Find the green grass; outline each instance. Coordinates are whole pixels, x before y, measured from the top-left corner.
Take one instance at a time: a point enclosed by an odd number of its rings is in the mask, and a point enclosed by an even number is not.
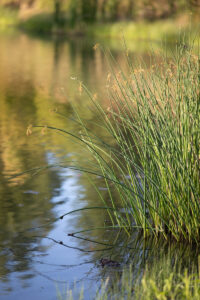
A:
[[[77,113],[77,120],[82,128],[80,133],[75,134],[62,129],[48,127],[59,131],[82,143],[91,154],[94,167],[89,167],[88,163],[84,166],[68,166],[87,173],[101,176],[105,181],[105,185],[109,190],[109,204],[102,198],[103,207],[108,207],[108,211],[113,226],[122,228],[130,235],[132,229],[136,228],[143,233],[144,237],[151,235],[162,236],[166,239],[199,243],[200,237],[200,149],[199,145],[200,137],[200,96],[199,91],[200,75],[200,61],[199,56],[193,54],[191,47],[180,41],[172,60],[163,59],[159,66],[153,65],[151,69],[145,71],[142,67],[135,69],[128,57],[129,69],[129,74],[125,74],[116,67],[115,62],[111,63],[111,72],[108,76],[108,91],[110,99],[110,103],[107,109],[99,104],[85,87],[85,91],[91,99],[91,102],[96,110],[96,120],[100,127],[107,132],[114,143],[110,144],[94,134],[89,130],[81,117]]]
[[[84,125],[85,133],[84,142],[87,142],[100,167],[101,173],[105,180],[108,187],[110,182],[114,183],[120,202],[120,206],[124,209],[122,213],[115,213],[112,217],[113,223],[125,228],[137,227],[142,229],[144,236],[147,236],[150,232],[156,236],[163,235],[166,239],[173,238],[177,241],[183,240],[199,242],[200,196],[200,149],[199,145],[200,137],[200,97],[199,93],[200,73],[199,57],[192,54],[190,50],[181,45],[174,55],[174,59],[168,63],[164,58],[162,62],[163,66],[160,71],[154,71],[157,66],[148,72],[141,68],[134,70],[130,60],[130,74],[117,73],[113,70],[110,86],[110,106],[107,112],[97,103],[93,103],[98,108],[99,119],[117,145],[115,149],[102,141],[95,143],[94,138]],[[110,195],[112,206],[115,210],[118,205]],[[104,157],[110,158],[109,164]]]
[[[163,235],[166,239],[171,237],[178,241],[185,240],[199,242],[200,194],[200,150],[199,146],[200,130],[199,126],[200,122],[199,74],[200,70],[199,57],[195,56],[181,45],[174,56],[174,60],[169,63],[163,60],[163,67],[160,73],[154,72],[154,69],[147,73],[141,68],[134,70],[130,64],[130,73],[127,77],[122,73],[112,73],[113,78],[110,84],[110,107],[107,113],[96,103],[102,123],[109,132],[111,137],[115,139],[117,145],[116,149],[103,144],[99,145],[94,143],[90,133],[85,129],[86,141],[92,148],[93,154],[96,158],[107,184],[114,181],[120,200],[120,206],[124,208],[124,213],[115,214],[114,223],[125,228],[135,226],[142,229],[145,237],[150,232],[156,235]],[[109,165],[101,155],[107,155],[111,160]],[[117,208],[116,202],[112,199],[113,208]]]
[[[146,22],[136,22],[138,23],[130,22],[104,23],[100,24],[96,24],[93,26],[88,25],[87,29],[87,33],[96,37],[103,38],[107,37],[110,38],[119,38],[122,33],[124,34],[126,40],[133,39],[155,40],[159,40],[165,37],[169,41],[174,41],[180,34],[181,29],[178,27],[174,28],[174,20],[164,20],[166,21]]]
[[[154,44],[154,50],[156,45],[159,46],[160,42],[165,43],[166,47],[175,44],[180,38],[185,40],[194,39],[195,43],[194,47],[198,47],[200,40],[200,30],[199,26],[191,23],[191,25],[185,24],[181,26],[174,20],[169,19],[167,20],[158,21],[152,22],[129,22],[103,23],[99,23],[92,25],[88,25],[85,30],[86,35],[92,37],[100,42],[105,40],[112,45],[117,44],[115,48],[120,47],[119,39],[123,37],[126,41],[127,47],[129,50],[134,52],[136,49],[140,49],[142,51],[147,49],[142,48],[142,42],[145,42],[145,47],[147,47],[147,42],[149,42],[149,48]]]

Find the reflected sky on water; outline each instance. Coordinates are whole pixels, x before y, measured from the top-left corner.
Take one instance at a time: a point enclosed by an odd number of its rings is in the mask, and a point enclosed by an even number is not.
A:
[[[7,35],[0,34],[0,179],[0,299],[56,299],[56,287],[60,290],[73,287],[75,280],[80,288],[84,283],[86,296],[93,294],[101,279],[106,276],[99,263],[100,257],[111,257],[124,262],[129,260],[142,261],[144,254],[141,243],[135,236],[131,237],[133,246],[137,250],[133,256],[119,244],[115,249],[108,250],[111,244],[115,243],[121,233],[101,229],[88,233],[84,236],[96,242],[101,242],[109,246],[102,245],[86,240],[76,239],[68,234],[93,227],[101,227],[110,220],[103,210],[80,211],[60,219],[58,218],[69,211],[89,206],[103,205],[89,179],[78,171],[60,167],[48,168],[38,173],[36,169],[30,175],[23,172],[35,168],[58,164],[72,160],[76,162],[87,161],[87,152],[81,145],[62,135],[50,130],[34,130],[31,136],[26,136],[26,129],[29,124],[49,125],[64,128],[71,132],[79,131],[79,125],[71,120],[74,118],[72,104],[78,109],[80,113],[88,122],[88,126],[99,136],[107,134],[92,122],[97,118],[90,106],[88,96],[80,91],[79,80],[83,82],[103,105],[107,105],[108,97],[106,86],[109,69],[105,56],[98,48],[95,52],[93,48],[96,41],[77,38],[69,41],[57,38],[47,39],[32,38],[20,33]],[[142,48],[131,53],[131,58],[135,63],[140,56],[148,69],[150,65],[149,45],[145,48],[143,43]],[[117,46],[120,41],[110,44],[104,43],[109,46],[117,62],[126,69],[126,55]],[[100,178],[94,177],[94,181],[106,200],[110,197],[108,192]],[[66,116],[61,118],[58,114],[52,113],[52,109],[56,109]],[[21,176],[8,180],[9,176],[21,173]],[[107,252],[98,251],[103,249]]]

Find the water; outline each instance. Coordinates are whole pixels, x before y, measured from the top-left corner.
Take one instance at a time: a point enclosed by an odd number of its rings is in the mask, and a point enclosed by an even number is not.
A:
[[[108,105],[108,96],[106,91],[108,68],[105,57],[101,51],[92,49],[96,41],[81,39],[71,40],[31,38],[21,32],[9,35],[0,35],[0,171],[0,299],[7,300],[30,299],[56,299],[57,290],[64,291],[67,287],[73,288],[75,280],[79,289],[84,284],[86,299],[93,295],[102,278],[107,276],[99,263],[100,257],[111,257],[119,261],[135,260],[137,267],[139,261],[143,260],[144,253],[141,249],[141,243],[133,236],[131,241],[136,249],[133,257],[127,250],[120,248],[110,250],[110,246],[93,243],[98,241],[109,245],[113,243],[119,233],[101,229],[80,235],[94,241],[76,239],[68,234],[93,227],[102,227],[108,218],[104,211],[80,211],[59,220],[59,217],[70,211],[88,206],[97,206],[102,204],[88,178],[78,171],[62,168],[58,166],[46,169],[39,173],[32,175],[23,172],[37,167],[55,165],[72,160],[81,163],[89,159],[81,145],[53,131],[44,129],[34,130],[31,136],[26,136],[26,129],[29,124],[50,125],[65,129],[73,133],[79,131],[79,125],[71,120],[74,116],[72,105],[79,109],[80,114],[88,121],[88,125],[97,135],[101,136],[107,134],[92,123],[97,118],[91,107],[89,97],[81,90],[79,80],[83,82],[100,101],[104,106]],[[113,44],[113,54],[117,61],[126,69],[126,59],[124,53]],[[97,175],[94,179],[105,199],[109,197],[107,190]],[[134,60],[141,54],[148,68],[150,62],[149,55],[143,50],[142,54],[137,52],[131,53]],[[55,109],[64,114],[66,118],[61,117],[51,110]],[[21,173],[21,176],[8,180],[9,176]],[[114,271],[121,273],[120,269]]]
[[[57,289],[61,290],[73,287],[76,280],[79,288],[84,283],[86,296],[92,295],[100,281],[98,261],[100,254],[98,250],[106,247],[68,236],[69,233],[93,226],[102,226],[105,218],[104,212],[80,212],[66,217],[62,220],[54,220],[68,211],[90,205],[102,205],[93,188],[87,180],[80,172],[58,167],[46,170],[34,176],[26,174],[8,181],[8,177],[36,167],[59,163],[68,160],[80,161],[84,157],[82,148],[70,139],[49,131],[43,136],[40,131],[34,131],[30,137],[26,136],[26,129],[29,124],[53,125],[74,132],[77,128],[77,124],[67,119],[61,118],[49,110],[56,108],[69,118],[73,116],[71,103],[80,107],[85,119],[92,120],[96,117],[89,107],[89,98],[85,95],[80,95],[79,84],[76,79],[83,81],[92,90],[99,94],[105,89],[106,77],[105,57],[99,51],[93,52],[93,41],[75,40],[77,41],[47,40],[32,38],[16,32],[15,35],[0,35],[0,140],[0,167],[1,171],[0,198],[0,299],[56,299]],[[105,241],[109,238],[101,230],[92,234],[95,240]],[[120,59],[122,54],[117,53]],[[107,196],[104,189],[103,193]]]

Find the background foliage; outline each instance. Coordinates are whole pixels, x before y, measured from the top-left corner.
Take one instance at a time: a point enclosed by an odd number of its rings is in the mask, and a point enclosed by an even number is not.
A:
[[[73,22],[82,20],[87,22],[100,21],[133,20],[141,20],[143,19],[152,21],[158,19],[164,19],[179,14],[188,9],[194,12],[199,13],[200,4],[199,0],[143,0],[135,1],[137,0],[125,0],[121,1],[117,0],[27,0],[2,0],[1,5],[18,10],[24,15],[40,11],[41,12],[54,12],[55,18],[60,18],[63,13],[64,15]]]

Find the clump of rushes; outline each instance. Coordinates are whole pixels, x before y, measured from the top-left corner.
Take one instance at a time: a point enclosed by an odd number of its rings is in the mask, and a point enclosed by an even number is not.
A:
[[[99,117],[115,142],[118,147],[114,148],[103,142],[95,144],[89,131],[83,126],[85,130],[85,138],[99,164],[100,169],[108,187],[110,182],[114,183],[120,199],[120,204],[123,209],[115,213],[115,221],[120,227],[129,228],[137,227],[142,229],[145,237],[151,232],[157,236],[162,235],[167,239],[171,237],[178,241],[185,240],[199,242],[200,238],[200,151],[199,143],[200,131],[200,57],[193,54],[191,49],[181,44],[170,61],[163,59],[161,66],[155,67],[148,71],[141,68],[135,70],[128,58],[130,74],[126,76],[121,72],[112,72],[109,84],[110,106],[107,113],[99,104],[94,101],[99,113]],[[107,155],[111,159],[109,164],[100,155]],[[117,205],[111,195],[111,203],[115,210]]]
[[[105,109],[97,102],[86,88],[85,89],[97,111],[97,120],[115,142],[115,147],[94,134],[87,127],[86,123],[77,115],[82,128],[81,135],[73,136],[84,144],[97,162],[95,169],[79,168],[83,171],[100,175],[105,179],[105,184],[109,190],[110,202],[106,204],[113,225],[125,229],[129,235],[131,230],[137,228],[143,232],[144,238],[151,234],[156,236],[163,235],[166,239],[185,240],[189,242],[199,243],[200,239],[200,149],[199,145],[200,129],[200,57],[192,52],[191,48],[180,44],[171,60],[163,59],[159,66],[153,65],[148,71],[141,68],[134,69],[127,54],[129,65],[129,74],[125,75],[122,71],[116,73],[114,62],[111,66],[112,70],[108,77],[108,87],[110,99],[109,109]],[[66,130],[60,130],[69,134]],[[115,199],[113,196],[114,188]],[[116,202],[116,193],[118,194]]]

